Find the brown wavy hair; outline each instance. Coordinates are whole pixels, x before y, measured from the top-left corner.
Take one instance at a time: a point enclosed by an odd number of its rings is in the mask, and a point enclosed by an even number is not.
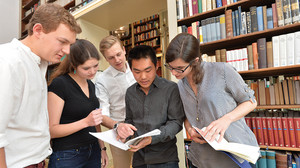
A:
[[[81,31],[82,31],[80,27],[77,23],[74,17],[65,9],[61,6],[56,4],[51,3],[47,3],[38,7],[29,21],[28,34],[31,35],[33,34],[33,26],[38,23],[40,23],[43,27],[44,33],[48,33],[56,30],[61,23],[66,25],[69,29],[77,34],[81,33]]]
[[[94,58],[98,60],[100,60],[100,56],[97,49],[96,48],[92,43],[87,40],[81,39],[77,39],[75,43],[71,45],[70,52],[70,54],[66,56],[60,64],[51,75],[50,78],[49,84],[51,83],[53,79],[59,76],[69,73],[74,72],[74,71],[78,66],[83,64],[88,60],[92,58]]]
[[[193,78],[193,80],[196,84],[201,83],[203,76],[203,71],[201,66],[200,65],[202,61],[201,56],[199,43],[197,39],[192,35],[187,33],[182,33],[175,36],[175,37],[170,43],[167,49],[166,54],[166,63],[169,63],[179,58],[183,59],[186,63],[190,63],[192,62],[191,66],[193,74],[192,80]],[[197,58],[199,58],[199,61],[193,61]]]

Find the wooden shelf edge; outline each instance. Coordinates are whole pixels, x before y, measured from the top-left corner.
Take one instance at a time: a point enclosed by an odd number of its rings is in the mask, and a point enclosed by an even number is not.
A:
[[[31,8],[33,4],[35,4],[39,2],[39,0],[31,0],[31,1],[24,5],[23,8],[24,9],[30,10],[29,9]]]
[[[23,18],[22,21],[28,23],[34,12],[35,11],[32,12]]]
[[[294,151],[300,151],[300,148],[285,147],[280,147],[272,146],[260,145],[260,148],[270,150],[268,149],[275,150],[279,150]]]
[[[258,109],[283,109],[281,108],[285,109],[298,108],[300,108],[300,105],[259,105],[255,108]]]
[[[70,8],[75,6],[75,0],[73,0],[68,3],[64,5],[64,7],[66,10],[70,9]]]
[[[143,31],[136,33],[134,33],[134,35],[138,35],[144,33],[149,32],[149,31],[157,29],[158,31],[159,27],[156,27]]]
[[[136,41],[135,44],[142,43],[143,42],[152,40],[156,38],[159,38],[161,36],[155,36],[144,40]]]

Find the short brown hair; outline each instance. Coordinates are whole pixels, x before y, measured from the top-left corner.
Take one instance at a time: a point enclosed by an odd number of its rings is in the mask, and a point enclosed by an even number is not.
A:
[[[123,45],[121,41],[118,37],[111,35],[110,35],[106,37],[101,40],[99,48],[100,48],[100,51],[105,58],[104,53],[105,51],[110,48],[116,43],[119,43],[120,46],[123,50]]]
[[[33,26],[38,23],[40,23],[43,27],[45,33],[48,33],[56,30],[61,23],[64,24],[69,27],[71,31],[75,32],[77,34],[82,32],[80,31],[82,31],[80,27],[77,23],[75,19],[71,14],[70,12],[69,12],[61,6],[56,4],[51,3],[47,3],[38,7],[29,21],[28,34],[31,35],[33,34]]]

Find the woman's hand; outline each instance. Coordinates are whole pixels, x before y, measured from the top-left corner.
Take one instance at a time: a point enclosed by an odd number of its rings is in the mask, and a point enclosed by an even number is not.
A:
[[[206,127],[206,129],[203,134],[207,140],[211,142],[215,140],[218,135],[220,134],[220,136],[218,140],[218,142],[222,142],[220,141],[223,139],[225,132],[228,128],[231,123],[231,120],[225,116],[224,116],[220,118],[219,119],[214,121]]]
[[[101,165],[102,163],[101,168],[107,168],[109,161],[108,154],[107,156],[106,150],[101,150]]]
[[[102,109],[95,109],[97,110],[93,110],[85,119],[85,123],[89,126],[94,126],[99,125],[102,121],[103,118],[102,113]]]
[[[199,132],[204,135],[204,132],[201,130],[197,128],[190,127],[187,131],[188,131],[188,132],[191,137],[191,138],[194,142],[202,144],[207,143],[204,139],[198,132]],[[197,130],[197,131],[195,130],[196,128]]]

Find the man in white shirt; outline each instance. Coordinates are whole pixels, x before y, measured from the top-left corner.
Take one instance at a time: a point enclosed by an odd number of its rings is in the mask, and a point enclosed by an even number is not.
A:
[[[37,8],[29,23],[28,36],[21,41],[14,39],[9,43],[0,45],[0,76],[1,80],[0,95],[0,168],[44,167],[44,159],[51,154],[49,127],[47,107],[47,86],[45,76],[48,64],[47,62],[58,63],[65,54],[69,54],[70,46],[76,39],[76,34],[81,32],[81,29],[72,15],[61,6],[53,4],[45,4]]]
[[[102,125],[103,125],[110,129],[117,127],[118,123],[123,122],[125,119],[126,114],[125,105],[125,95],[127,88],[136,82],[127,62],[125,56],[126,52],[124,47],[121,42],[117,37],[113,36],[108,36],[101,40],[100,45],[100,51],[110,65],[104,72],[97,76],[96,83],[96,96],[98,97],[102,111],[103,117]],[[122,150],[114,146],[110,145],[111,152],[113,158],[114,168],[130,168],[132,161],[132,152]]]

